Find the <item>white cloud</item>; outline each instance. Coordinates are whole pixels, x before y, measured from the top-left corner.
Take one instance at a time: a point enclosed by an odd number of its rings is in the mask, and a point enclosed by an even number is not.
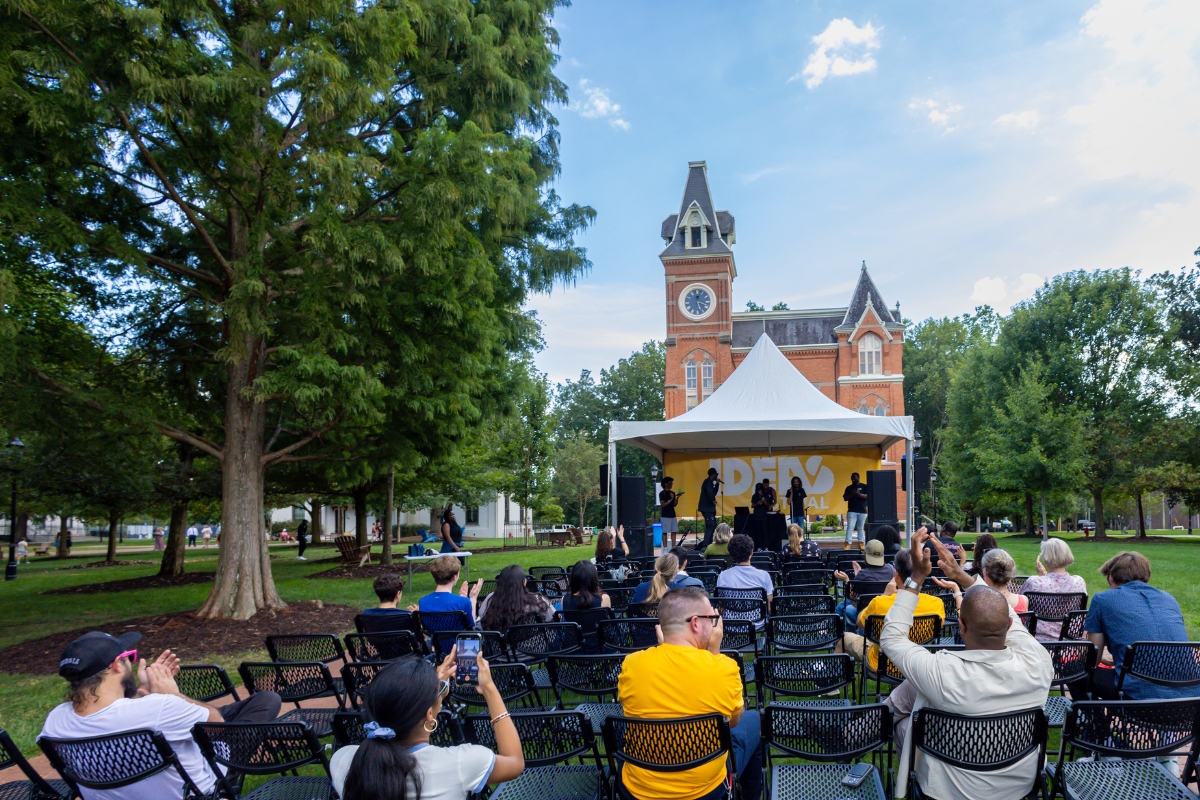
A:
[[[608,120],[609,124],[622,130],[629,130],[630,124],[624,119],[620,117],[621,106],[610,99],[609,90],[591,86],[587,79],[580,79],[579,86],[584,95],[584,102],[572,104],[571,108],[585,118],[592,119],[602,118]]]
[[[1022,274],[1015,279],[1010,279],[1006,276],[985,277],[976,281],[970,299],[974,305],[987,305],[1000,312],[1006,311],[1013,305],[1030,297],[1043,284],[1043,277],[1034,273],[1028,272]]]
[[[909,104],[909,109],[921,113],[925,113],[930,122],[942,128],[944,133],[950,133],[958,128],[951,125],[951,117],[956,115],[963,110],[963,105],[944,103],[931,99],[921,101],[914,101]]]
[[[1037,126],[1041,119],[1040,114],[1034,110],[1026,110],[1026,111],[1006,113],[998,117],[993,123],[1011,127],[1033,130]]]
[[[1000,307],[1007,295],[1007,289],[1005,279],[997,277],[985,277],[975,282],[974,289],[970,299],[974,303],[978,305],[987,305],[995,308]]]
[[[807,76],[806,86],[810,89],[816,88],[829,76],[841,76],[858,74],[875,70],[877,64],[870,51],[880,48],[879,31],[868,22],[860,28],[848,18],[839,18],[831,21],[825,30],[811,39],[817,46],[809,58],[803,71],[791,77],[789,82]]]

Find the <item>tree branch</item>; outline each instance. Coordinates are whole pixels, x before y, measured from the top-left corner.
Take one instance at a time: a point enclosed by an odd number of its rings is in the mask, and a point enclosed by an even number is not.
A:
[[[330,421],[307,436],[274,453],[264,454],[261,458],[261,462],[264,467],[268,466],[279,461],[284,457],[308,444],[318,438],[338,424],[346,411],[342,406]]]
[[[224,456],[223,449],[214,443],[202,438],[160,422],[155,421],[153,424],[166,436],[177,441],[189,444],[203,451],[216,458],[219,462],[223,463]]]

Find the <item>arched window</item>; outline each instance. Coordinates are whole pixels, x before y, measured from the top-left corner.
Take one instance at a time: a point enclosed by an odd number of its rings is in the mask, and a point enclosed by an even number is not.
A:
[[[871,375],[882,374],[882,340],[874,334],[868,332],[859,341],[859,375]]]
[[[703,248],[707,246],[707,241],[706,230],[699,212],[694,210],[689,215],[687,219],[685,231],[685,247],[690,248]]]
[[[695,360],[689,360],[685,366],[686,388],[686,407],[689,411],[697,405],[697,370]]]
[[[858,413],[871,416],[887,416],[888,410],[888,406],[882,397],[875,394],[869,394],[864,397],[856,404],[855,409]]]
[[[713,364],[707,357],[702,363],[701,367],[702,389],[702,393],[705,398],[711,394],[713,390]]]

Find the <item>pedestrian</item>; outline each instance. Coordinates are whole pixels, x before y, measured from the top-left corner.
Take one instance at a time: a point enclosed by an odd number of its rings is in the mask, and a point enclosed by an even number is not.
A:
[[[201,532],[201,536],[204,549],[209,547],[212,534],[212,529],[210,525],[206,523]]]
[[[305,519],[300,521],[297,527],[296,535],[298,546],[298,551],[297,560],[306,561],[306,559],[303,555],[307,546],[308,521]]]
[[[161,527],[155,526],[153,533],[154,545],[153,547],[155,551],[163,551],[165,548],[163,531]]]
[[[15,557],[18,564],[23,561],[27,564],[29,563],[28,552],[28,542],[23,538],[17,543],[16,548]]]
[[[197,543],[197,537],[199,532],[195,524],[193,524],[188,527],[187,532],[188,546],[195,547]]]

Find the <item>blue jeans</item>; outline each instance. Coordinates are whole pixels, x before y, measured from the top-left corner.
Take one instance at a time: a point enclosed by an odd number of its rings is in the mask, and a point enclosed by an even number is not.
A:
[[[855,632],[857,629],[857,622],[858,612],[856,606],[847,599],[844,599],[835,606],[835,613],[843,617],[844,623],[844,631],[849,632]]]
[[[794,514],[789,517],[790,524],[795,524],[800,525],[803,532],[807,534],[806,523],[805,519],[803,515],[796,515]]]
[[[866,541],[865,530],[865,526],[868,515],[866,513],[854,512],[846,512],[847,523],[845,540],[848,544],[855,538],[861,539],[864,543]],[[853,536],[857,530],[858,536]]]
[[[757,711],[745,710],[737,726],[731,729],[733,751],[742,791],[742,800],[759,800],[762,790],[762,756],[760,718]]]

